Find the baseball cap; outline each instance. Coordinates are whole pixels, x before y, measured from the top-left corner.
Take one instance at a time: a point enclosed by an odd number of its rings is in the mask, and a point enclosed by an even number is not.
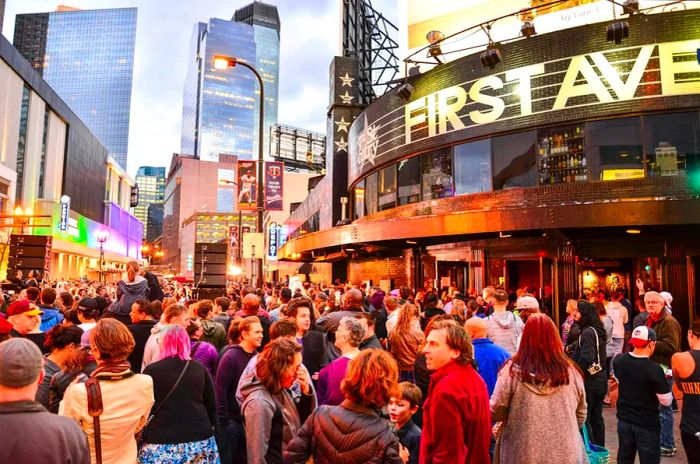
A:
[[[672,308],[671,306],[672,300],[673,302],[673,297],[669,292],[663,291],[664,292],[660,292],[660,294],[665,301],[667,307]]]
[[[99,310],[99,306],[97,301],[93,298],[82,298],[78,304],[78,308],[82,309],[95,310]]]
[[[10,333],[13,327],[4,317],[0,317],[0,335],[6,335]]]
[[[539,309],[539,302],[535,297],[531,296],[522,296],[516,300],[516,309],[520,310],[523,309]]]
[[[42,356],[40,351],[36,344],[29,340],[22,338],[12,338],[0,343],[0,385],[8,387],[17,388],[26,386],[36,382],[42,369]]]
[[[633,330],[631,337],[630,342],[634,347],[640,348],[646,346],[648,342],[657,340],[656,334],[654,330],[645,326],[639,326]]]
[[[7,317],[9,317],[24,314],[28,316],[42,315],[43,311],[37,307],[30,304],[29,300],[17,300],[11,304],[7,309]]]

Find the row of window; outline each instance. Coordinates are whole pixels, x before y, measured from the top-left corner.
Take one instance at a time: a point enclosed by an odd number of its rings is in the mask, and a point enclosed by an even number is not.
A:
[[[700,111],[632,117],[547,128],[489,138],[437,150],[402,160],[371,174],[357,184],[353,190],[355,219],[380,211],[416,202],[516,187],[529,187],[546,184],[577,182],[593,180],[612,180],[656,176],[677,176],[700,171]]]

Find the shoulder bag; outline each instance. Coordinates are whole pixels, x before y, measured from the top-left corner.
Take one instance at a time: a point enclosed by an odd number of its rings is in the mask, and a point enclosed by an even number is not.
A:
[[[596,339],[596,361],[591,364],[587,370],[590,375],[595,375],[603,370],[600,363],[600,354],[599,339],[596,328],[591,327],[594,332]]]

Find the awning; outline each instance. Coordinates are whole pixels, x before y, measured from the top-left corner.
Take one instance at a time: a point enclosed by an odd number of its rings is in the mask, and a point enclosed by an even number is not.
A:
[[[312,273],[313,271],[313,264],[311,263],[305,262],[297,269],[297,273],[299,274],[303,274],[307,275]]]

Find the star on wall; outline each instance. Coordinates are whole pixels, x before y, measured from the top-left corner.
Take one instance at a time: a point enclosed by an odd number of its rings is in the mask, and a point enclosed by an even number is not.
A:
[[[340,140],[335,142],[335,144],[337,147],[338,151],[342,151],[347,149],[347,147],[348,143],[345,141],[343,137],[342,136]]]
[[[339,97],[342,101],[343,104],[350,104],[351,102],[354,98],[354,96],[350,96],[346,90],[345,94],[341,95],[339,95]]]
[[[347,72],[346,72],[344,76],[339,76],[342,82],[341,87],[344,86],[352,87],[351,83],[354,79],[355,78],[351,78]]]
[[[338,127],[336,132],[346,131],[344,132],[348,133],[348,128],[351,123],[344,120],[344,116],[343,118],[342,116],[340,121],[336,121],[335,123]]]

